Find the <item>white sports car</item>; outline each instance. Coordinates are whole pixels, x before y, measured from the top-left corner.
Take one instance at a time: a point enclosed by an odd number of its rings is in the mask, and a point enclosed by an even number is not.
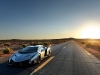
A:
[[[33,46],[28,46],[22,49],[17,52],[16,52],[13,54],[11,56],[8,61],[8,64],[11,65],[20,65],[20,66],[29,64],[32,65],[36,63],[40,63],[42,59],[44,59],[46,57],[50,56],[51,52],[51,49],[43,46],[44,45],[37,45]]]

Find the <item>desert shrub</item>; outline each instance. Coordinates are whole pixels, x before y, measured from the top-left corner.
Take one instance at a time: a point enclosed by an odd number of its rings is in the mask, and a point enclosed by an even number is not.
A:
[[[27,45],[28,44],[22,44],[22,46],[24,49]]]
[[[100,51],[100,47],[99,43],[94,43],[94,49],[98,50],[99,51]]]
[[[13,50],[12,49],[7,47],[7,49],[6,47],[4,51],[3,49],[3,53],[6,54],[13,53]]]
[[[4,44],[4,46],[10,46],[10,44]]]
[[[4,55],[5,54],[9,54],[9,50],[3,50]]]
[[[86,46],[87,48],[91,48],[93,45],[91,43],[87,43]]]
[[[100,51],[100,47],[99,43],[87,43],[86,46],[88,48],[94,49]]]
[[[43,45],[43,43],[41,42],[37,42],[37,45]]]
[[[81,42],[81,44],[87,44],[85,42]]]
[[[0,55],[4,54],[2,53],[4,52],[0,51]]]
[[[50,42],[44,42],[43,44],[44,46],[48,46],[52,43]]]
[[[41,42],[35,42],[31,45],[43,45],[43,43]]]
[[[96,44],[96,48],[99,52],[100,50],[100,45],[98,44]]]
[[[29,45],[34,45],[34,42],[30,42]]]

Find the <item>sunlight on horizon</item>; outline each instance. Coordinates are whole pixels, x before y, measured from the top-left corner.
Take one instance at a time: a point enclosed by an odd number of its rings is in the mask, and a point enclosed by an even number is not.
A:
[[[81,37],[84,38],[88,38],[95,39],[100,38],[100,25],[99,27],[100,24],[96,22],[93,22],[85,24],[85,26],[82,30],[81,33]]]

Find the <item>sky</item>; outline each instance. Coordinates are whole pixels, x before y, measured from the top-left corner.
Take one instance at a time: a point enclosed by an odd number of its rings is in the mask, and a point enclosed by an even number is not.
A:
[[[83,33],[85,29],[85,27],[90,27],[87,25],[90,25],[90,22],[98,25],[98,29],[100,25],[99,20],[100,22],[100,0],[0,0],[0,39],[52,39],[67,38],[71,37],[76,38],[89,38],[87,37],[82,37]],[[100,38],[100,36],[96,37],[99,38]],[[95,35],[94,33],[93,37]],[[98,33],[97,35],[99,35]]]

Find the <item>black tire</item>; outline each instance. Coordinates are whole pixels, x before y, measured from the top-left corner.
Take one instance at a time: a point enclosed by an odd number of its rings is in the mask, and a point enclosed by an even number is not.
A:
[[[47,56],[47,50],[45,50],[45,56]]]
[[[51,52],[49,51],[48,57],[52,56],[51,55]]]
[[[31,65],[35,65],[36,64],[33,60]]]
[[[40,55],[37,59],[37,60],[38,65],[41,61],[41,59]]]

